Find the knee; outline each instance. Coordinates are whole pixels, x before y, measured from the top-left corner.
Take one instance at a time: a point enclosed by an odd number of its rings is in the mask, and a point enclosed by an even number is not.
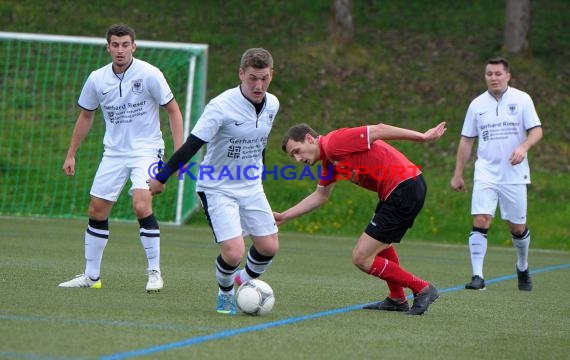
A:
[[[224,251],[226,252],[222,252],[222,256],[225,262],[230,265],[234,266],[238,266],[243,258],[244,253],[237,252],[233,251]]]
[[[484,214],[473,215],[473,226],[484,229],[489,229],[492,220],[492,216]]]
[[[139,218],[145,218],[152,214],[152,197],[148,190],[138,189],[134,189],[132,195],[132,204],[135,215]]]
[[[152,208],[149,201],[146,201],[141,200],[137,201],[133,201],[133,209],[135,214],[139,219],[141,218],[145,218],[152,214]]]
[[[224,261],[228,264],[232,266],[238,266],[241,262],[244,256],[245,252],[245,248],[242,244],[242,246],[222,246],[221,250],[221,254]]]
[[[370,266],[367,261],[367,258],[362,254],[355,249],[352,254],[352,261],[355,266],[359,269],[364,272],[368,272]]]
[[[88,209],[88,217],[91,219],[100,220],[104,220],[108,218],[109,214],[111,208],[113,203],[100,199],[92,199],[89,204]]]
[[[510,226],[510,230],[514,238],[518,239],[522,239],[523,238],[527,235],[529,231],[525,224],[511,224]]]
[[[254,246],[257,251],[262,255],[267,256],[275,256],[279,250],[279,243],[277,233],[266,237],[254,239]]]

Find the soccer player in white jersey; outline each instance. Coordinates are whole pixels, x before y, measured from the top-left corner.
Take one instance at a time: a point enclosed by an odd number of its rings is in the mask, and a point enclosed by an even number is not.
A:
[[[209,102],[185,143],[169,160],[161,172],[149,180],[151,192],[157,194],[163,191],[168,177],[175,173],[179,176],[187,176],[184,170],[179,171],[197,152],[207,142],[207,151],[197,176],[197,191],[213,232],[215,242],[220,245],[220,253],[215,262],[215,272],[218,285],[217,312],[224,314],[235,314],[234,283],[240,284],[252,278],[257,278],[266,271],[278,249],[278,230],[262,185],[263,159],[268,137],[279,108],[278,98],[267,91],[272,80],[273,60],[270,52],[261,48],[252,48],[245,51],[241,58],[239,71],[240,85],[223,92]],[[250,235],[252,241],[243,270],[237,272],[245,253],[244,237]]]
[[[164,153],[164,143],[160,127],[159,108],[163,107],[168,113],[175,151],[183,143],[183,121],[181,111],[165,78],[160,70],[152,65],[133,57],[136,47],[134,30],[125,24],[116,24],[109,28],[106,35],[108,51],[113,59],[111,63],[91,73],[83,86],[78,102],[81,109],[75,125],[63,169],[68,176],[75,175],[75,154],[91,128],[96,110],[101,107],[106,127],[104,138],[104,152],[90,191],[91,198],[88,210],[88,224],[84,237],[86,263],[84,272],[73,279],[58,285],[65,288],[87,287],[92,288],[101,288],[100,270],[103,253],[109,237],[108,217],[124,186],[129,178],[132,184],[129,193],[132,197],[133,208],[140,225],[140,239],[148,260],[146,291],[158,291],[164,286],[160,268],[160,229],[152,209],[152,199],[147,182],[149,166],[161,161]]]
[[[486,289],[483,271],[483,265],[487,247],[487,235],[498,204],[500,209],[501,217],[507,224],[512,235],[512,242],[516,250],[517,259],[515,268],[517,273],[519,290],[532,291],[532,285],[528,263],[530,232],[527,226],[527,186],[531,181],[527,152],[541,140],[543,134],[541,124],[530,95],[507,85],[511,77],[508,61],[503,58],[492,58],[486,63],[485,78],[488,89],[472,101],[468,108],[461,133],[461,137],[457,152],[455,171],[449,185],[456,191],[467,191],[462,173],[470,157],[475,138],[477,138],[477,156],[474,167],[474,181],[472,195],[471,213],[473,218],[473,226],[469,236],[469,245],[473,275],[471,281],[465,285],[465,289],[482,290]]]

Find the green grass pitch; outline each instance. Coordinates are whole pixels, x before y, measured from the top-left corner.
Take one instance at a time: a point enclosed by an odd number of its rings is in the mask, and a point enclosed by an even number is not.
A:
[[[162,226],[162,268],[166,287],[158,294],[146,294],[146,259],[138,238],[137,223],[111,223],[111,235],[102,264],[103,289],[59,289],[57,284],[83,271],[83,241],[84,221],[17,218],[0,218],[0,359],[122,359],[126,358],[181,359],[388,359],[568,359],[570,327],[570,281],[570,252],[531,249],[530,260],[535,289],[530,293],[518,291],[514,274],[515,250],[509,247],[489,247],[484,274],[489,283],[486,291],[465,291],[461,286],[471,277],[467,246],[448,245],[404,240],[397,248],[403,267],[433,282],[443,293],[424,316],[411,317],[402,314],[359,310],[360,305],[386,297],[387,289],[383,282],[359,272],[351,263],[351,250],[356,239],[282,232],[280,252],[264,278],[275,290],[276,304],[271,313],[262,317],[218,315],[215,311],[216,283],[214,277],[214,260],[218,252],[208,228],[191,226]]]

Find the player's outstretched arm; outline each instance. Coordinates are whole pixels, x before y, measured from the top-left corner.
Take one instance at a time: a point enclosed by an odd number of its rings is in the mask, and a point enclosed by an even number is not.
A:
[[[290,208],[282,212],[274,212],[274,217],[278,226],[287,221],[301,216],[312,211],[327,202],[334,187],[334,183],[324,186],[317,186],[316,190],[298,203]]]
[[[389,125],[382,123],[369,126],[369,131],[370,143],[376,140],[406,140],[418,142],[427,142],[435,140],[441,137],[447,129],[446,126],[446,122],[442,122],[423,133],[413,130]]]

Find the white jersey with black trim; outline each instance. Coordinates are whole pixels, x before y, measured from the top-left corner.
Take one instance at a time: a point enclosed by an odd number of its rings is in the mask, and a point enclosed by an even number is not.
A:
[[[191,132],[195,136],[208,143],[205,157],[199,167],[197,175],[197,191],[216,190],[224,192],[237,193],[241,190],[245,196],[249,191],[262,189],[262,182],[263,164],[262,153],[265,148],[274,120],[279,109],[279,102],[276,96],[266,92],[265,105],[258,115],[254,106],[241,92],[240,86],[225,91],[210,101]],[[259,189],[254,188],[259,185]]]
[[[115,74],[111,63],[94,71],[90,74],[83,87],[77,105],[86,110],[93,111],[100,107],[105,121],[106,129],[103,141],[105,155],[135,155],[156,154],[157,150],[164,149],[164,143],[160,127],[159,110],[160,106],[168,104],[174,97],[172,92],[162,72],[156,67],[144,61],[133,58],[131,65],[127,68],[123,74]]]
[[[508,87],[499,101],[487,91],[473,100],[469,105],[461,133],[462,136],[470,138],[478,137],[477,157],[474,170],[474,180],[482,181],[499,184],[527,184],[531,182],[529,165],[527,156],[520,164],[512,166],[509,159],[516,148],[526,140],[528,130],[542,125],[540,121],[531,98],[528,94],[512,87]]]

